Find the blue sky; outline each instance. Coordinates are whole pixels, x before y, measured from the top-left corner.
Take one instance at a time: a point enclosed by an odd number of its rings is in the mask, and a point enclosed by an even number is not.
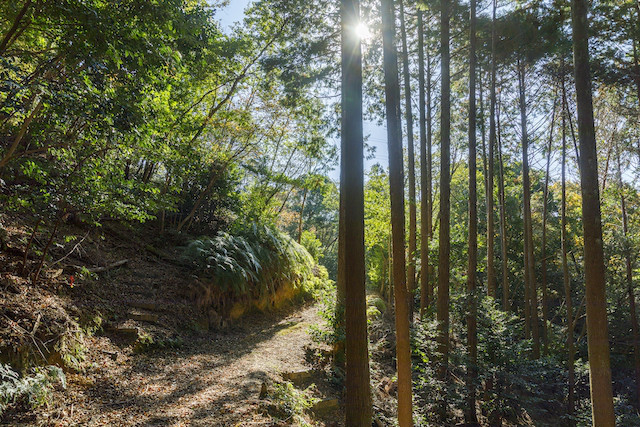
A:
[[[233,23],[241,21],[244,15],[244,11],[249,3],[251,3],[251,0],[230,0],[228,5],[220,9],[218,13],[219,20],[225,29],[229,28]]]
[[[386,128],[383,126],[378,126],[375,122],[364,121],[364,132],[365,136],[369,136],[368,140],[368,144],[376,147],[374,158],[370,159],[365,159],[365,170],[368,170],[373,164],[380,163],[385,169],[388,165],[388,160],[386,134]],[[230,0],[228,5],[220,9],[217,13],[218,19],[222,25],[223,29],[227,30],[235,23],[242,21],[244,15],[244,11],[253,0]],[[329,177],[335,181],[339,181],[339,171],[336,164],[335,170],[329,173]],[[339,141],[332,141],[337,145]]]

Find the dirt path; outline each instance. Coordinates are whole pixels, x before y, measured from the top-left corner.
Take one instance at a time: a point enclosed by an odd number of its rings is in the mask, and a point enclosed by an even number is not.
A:
[[[260,413],[259,393],[262,382],[281,378],[279,373],[307,369],[305,362],[305,346],[311,342],[308,332],[308,326],[319,321],[317,306],[312,305],[286,313],[248,317],[226,334],[213,333],[195,338],[177,350],[165,349],[141,355],[118,353],[111,356],[91,357],[102,362],[84,375],[71,375],[66,402],[49,415],[48,422],[78,425],[199,425],[208,426],[269,425],[269,418]],[[106,353],[105,347],[112,342],[106,337],[96,337],[92,351]]]

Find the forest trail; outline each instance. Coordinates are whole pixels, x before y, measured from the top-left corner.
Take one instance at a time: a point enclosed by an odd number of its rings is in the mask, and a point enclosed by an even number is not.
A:
[[[305,363],[305,349],[311,342],[307,327],[319,321],[317,304],[289,310],[285,312],[249,316],[230,328],[230,332],[208,334],[198,337],[177,350],[165,349],[145,354],[118,355],[112,358],[102,357],[103,362],[87,377],[71,376],[66,408],[58,408],[58,414],[67,413],[60,421],[74,425],[205,425],[209,426],[246,425],[272,425],[269,416],[261,413],[260,390],[263,382],[281,381],[281,373],[305,370],[309,368]],[[106,343],[97,342],[95,348],[99,348]],[[99,341],[109,339],[105,337],[95,337]]]

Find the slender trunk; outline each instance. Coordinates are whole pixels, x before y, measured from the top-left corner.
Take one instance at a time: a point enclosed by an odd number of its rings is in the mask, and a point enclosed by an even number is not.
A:
[[[403,170],[402,131],[400,111],[400,91],[398,79],[398,61],[395,40],[395,23],[394,4],[393,0],[382,0],[383,54],[385,85],[385,95],[388,141],[391,212],[393,260],[393,271],[395,302],[396,342],[396,352],[398,376],[398,423],[400,427],[412,426],[412,396],[409,324],[409,314],[406,283],[404,187]]]
[[[496,5],[494,0],[493,5],[491,45],[491,70],[490,93],[490,125],[489,136],[488,159],[487,192],[487,292],[488,296],[495,299],[497,296],[495,266],[495,253],[494,249],[495,241],[494,204],[494,149],[496,145],[496,125],[495,121],[496,109],[496,42],[495,21]]]
[[[547,268],[546,263],[547,259],[546,252],[546,232],[548,203],[549,183],[549,175],[554,126],[555,122],[555,110],[558,99],[554,99],[554,103],[552,115],[551,126],[548,145],[545,180],[543,203],[542,226],[542,251],[541,255],[542,279],[542,312],[543,316],[542,329],[542,333],[543,351],[545,355],[548,354],[548,341],[547,324],[548,320],[547,281]]]
[[[306,187],[305,187],[303,195],[303,199],[301,204],[301,208],[299,217],[297,241],[300,245],[301,241],[302,234],[303,228],[303,215],[306,201],[308,192],[308,188]]]
[[[19,131],[14,140],[8,149],[0,160],[0,172],[9,162],[12,158],[15,152],[26,134],[30,124],[40,111],[43,107],[43,102],[41,98],[31,112],[25,119]]]
[[[477,76],[479,89],[478,93],[479,109],[480,117],[479,117],[481,137],[481,145],[482,153],[481,153],[483,165],[483,178],[485,202],[485,209],[487,213],[487,219],[488,217],[488,190],[489,187],[488,182],[488,169],[487,154],[486,141],[485,116],[483,92],[482,72],[479,72]]]
[[[467,291],[470,299],[467,316],[468,340],[467,344],[469,357],[467,368],[467,407],[465,413],[465,420],[468,425],[478,425],[478,421],[476,409],[477,357],[477,266],[478,232],[477,195],[476,114],[475,85],[476,61],[476,0],[470,0],[470,38],[469,61],[469,109],[468,113],[469,119],[468,131],[469,145],[469,226],[468,251],[467,284]]]
[[[634,364],[636,388],[636,400],[635,405],[636,409],[640,408],[640,334],[636,309],[636,305],[633,281],[633,272],[631,248],[627,240],[628,234],[628,220],[626,206],[626,200],[624,194],[624,186],[622,178],[620,152],[619,146],[618,148],[617,159],[618,175],[623,231],[623,236],[625,239],[625,256],[626,278],[630,312],[630,318],[632,329],[634,356]]]
[[[0,56],[4,54],[9,43],[15,34],[21,22],[29,8],[33,0],[27,0],[19,11],[15,18],[11,27],[0,42]]]
[[[506,230],[506,215],[505,196],[504,173],[504,166],[502,154],[501,126],[500,117],[500,106],[497,102],[496,114],[499,172],[499,192],[500,214],[501,253],[502,261],[502,289],[503,293],[502,300],[502,306],[504,311],[508,311],[511,310],[511,305],[509,300],[510,296],[510,289],[508,277],[507,237]]]
[[[414,300],[416,288],[416,269],[415,256],[417,247],[416,230],[417,217],[416,206],[415,181],[415,165],[412,104],[411,97],[410,76],[404,6],[404,0],[398,0],[401,27],[403,72],[405,103],[405,110],[407,133],[408,174],[409,216],[409,240],[407,274],[407,283],[409,302],[409,319],[413,322],[414,304]]]
[[[519,99],[521,119],[523,157],[523,187],[525,238],[526,268],[525,273],[529,279],[529,307],[531,319],[531,334],[533,342],[533,358],[536,359],[540,357],[540,336],[537,299],[537,290],[535,272],[535,262],[533,246],[532,220],[531,215],[531,207],[530,203],[531,195],[528,158],[528,142],[526,108],[526,88],[525,84],[526,80],[525,67],[523,63],[518,61],[519,93]]]
[[[342,34],[342,128],[341,136],[342,161],[344,182],[340,189],[344,191],[344,216],[344,256],[340,259],[344,264],[343,269],[345,288],[346,361],[346,425],[369,427],[372,421],[366,307],[364,233],[364,189],[362,94],[362,77],[361,42],[354,29],[360,20],[360,6],[358,0],[342,0],[341,16]]]
[[[426,53],[427,61],[426,77],[427,81],[427,166],[427,190],[428,212],[427,223],[428,245],[433,237],[433,197],[432,190],[433,186],[432,147],[432,86],[430,50],[428,48]],[[429,263],[427,257],[427,271],[428,277],[427,286],[428,300],[430,303],[434,301],[434,290]]]
[[[588,44],[588,27],[587,14],[588,6],[586,0],[572,0],[572,19],[575,77],[580,147],[580,159],[582,202],[582,215],[584,234],[584,253],[587,323],[587,331],[593,425],[600,427],[615,426],[611,377],[606,302],[604,261],[598,175],[596,144],[592,100]]]
[[[567,329],[567,356],[568,382],[567,413],[569,417],[569,426],[572,427],[576,424],[573,420],[574,411],[575,367],[574,359],[575,355],[574,345],[574,328],[572,304],[572,296],[567,256],[567,244],[568,240],[567,231],[566,208],[566,163],[567,159],[566,152],[566,116],[567,112],[565,106],[566,92],[564,79],[564,75],[562,78],[562,95],[563,99],[562,114],[562,160],[561,164],[562,172],[562,194],[561,217],[561,238],[563,278],[565,297]],[[564,57],[562,60],[564,71]]]
[[[441,0],[441,120],[440,130],[441,142],[440,205],[439,250],[438,291],[437,311],[438,331],[437,338],[438,350],[441,355],[441,362],[438,376],[441,381],[446,381],[448,369],[449,345],[449,292],[450,270],[450,141],[451,114],[450,97],[451,96],[450,80],[450,0]],[[441,412],[443,419],[446,411],[446,396],[443,397]]]
[[[421,268],[420,283],[420,318],[424,317],[425,311],[431,302],[429,296],[428,290],[429,284],[429,228],[428,224],[430,220],[429,209],[429,205],[430,197],[428,189],[430,185],[427,169],[428,168],[427,149],[427,127],[425,93],[424,40],[424,35],[423,14],[422,10],[418,10],[418,32],[419,102],[420,116],[419,120],[420,130],[420,171],[421,193],[421,222],[420,226],[421,230],[420,251]]]

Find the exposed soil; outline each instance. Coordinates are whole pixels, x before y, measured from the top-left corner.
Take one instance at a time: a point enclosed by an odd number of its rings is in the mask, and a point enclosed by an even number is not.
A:
[[[291,312],[249,317],[225,334],[213,333],[194,338],[177,350],[157,350],[147,354],[127,354],[119,352],[108,358],[106,352],[114,346],[108,337],[93,337],[91,359],[100,360],[86,375],[71,375],[65,401],[51,411],[41,411],[38,422],[84,425],[201,425],[205,426],[272,425],[273,421],[262,409],[260,396],[261,384],[282,380],[282,372],[306,370],[304,348],[310,341],[307,329],[310,324],[318,321],[316,307],[311,305]]]

